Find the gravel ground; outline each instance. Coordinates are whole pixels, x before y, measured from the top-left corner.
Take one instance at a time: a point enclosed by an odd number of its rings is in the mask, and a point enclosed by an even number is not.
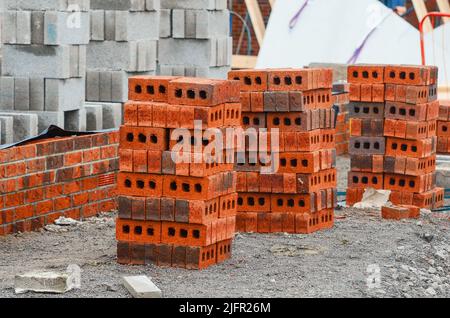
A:
[[[0,237],[0,297],[131,297],[121,284],[122,275],[147,274],[161,289],[165,297],[450,297],[450,220],[438,218],[426,213],[420,220],[409,220],[398,222],[382,220],[378,212],[345,208],[337,211],[336,225],[333,229],[308,235],[291,235],[285,234],[271,235],[237,234],[232,259],[226,262],[203,271],[191,271],[150,266],[123,266],[116,263],[114,215],[106,215],[88,220],[78,225],[64,228],[57,227],[39,232]],[[76,264],[82,268],[81,288],[62,295],[46,295],[29,293],[17,296],[13,291],[14,275],[36,269],[63,271],[71,264]]]

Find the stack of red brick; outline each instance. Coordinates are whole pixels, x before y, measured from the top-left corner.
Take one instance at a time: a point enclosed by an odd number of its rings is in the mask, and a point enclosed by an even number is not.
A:
[[[437,135],[438,140],[437,147],[437,152],[441,154],[450,154],[450,101],[446,100],[447,101],[440,101],[440,106],[438,122]]]
[[[118,132],[109,132],[90,135],[40,140],[0,151],[0,235],[37,230],[48,224],[52,223],[61,216],[79,219],[95,216],[100,212],[108,212],[117,209],[114,194],[118,164],[117,152],[118,144]]]
[[[349,85],[346,83],[338,83],[333,85],[333,92],[334,106],[337,107],[338,112],[336,122],[336,151],[337,155],[342,155],[348,153],[348,148],[350,135],[349,128],[349,115],[348,111],[349,97]]]
[[[274,69],[270,70],[249,70],[233,71],[229,73],[229,79],[241,81],[241,99],[243,115],[243,126],[246,130],[253,128],[259,132],[268,133],[270,145],[260,143],[260,149],[269,146],[271,159],[267,161],[263,153],[257,159],[251,162],[255,154],[247,148],[245,152],[246,162],[237,162],[236,167],[238,174],[238,206],[237,231],[246,232],[273,233],[277,232],[300,233],[309,233],[322,229],[332,227],[334,222],[334,209],[336,201],[336,189],[335,112],[332,108],[332,71],[328,69]],[[274,130],[279,130],[279,146],[272,149],[272,139],[278,138]],[[261,169],[271,165],[279,169],[263,174]]]
[[[415,207],[410,209],[410,217],[418,217],[418,208],[435,208],[443,205],[443,189],[435,187],[436,143],[436,131],[439,106],[436,93],[437,81],[437,67],[407,66],[360,65],[349,66],[348,75],[350,85],[350,97],[351,137],[350,141],[351,169],[348,180],[347,203],[351,205],[360,201],[365,188],[385,189],[393,191],[389,200],[396,205]]]
[[[205,160],[201,152],[212,143],[212,137],[202,136],[203,129],[240,126],[241,107],[239,101],[239,82],[169,77],[134,77],[129,80],[129,102],[125,105],[124,118],[125,123],[120,130],[120,170],[118,179],[119,205],[119,218],[117,222],[118,262],[124,264],[152,264],[193,269],[202,269],[225,260],[231,256],[232,239],[235,232],[237,195],[236,190],[236,174],[233,170],[233,165]],[[182,154],[197,160],[193,161],[177,162],[179,153],[172,151],[174,145],[184,141],[179,137],[184,135],[188,144],[196,147],[194,151],[184,149]],[[185,133],[191,133],[197,120],[201,121],[199,138],[196,134],[186,137]],[[184,128],[178,136],[176,128]]]

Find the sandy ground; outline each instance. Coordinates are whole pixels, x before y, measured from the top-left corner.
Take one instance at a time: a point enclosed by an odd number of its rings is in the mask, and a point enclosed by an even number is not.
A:
[[[178,269],[158,268],[151,266],[123,266],[116,263],[114,215],[104,216],[88,220],[80,225],[64,228],[64,232],[45,231],[0,237],[0,297],[131,297],[121,283],[122,275],[147,274],[161,289],[165,297],[450,297],[450,221],[436,218],[427,214],[420,219],[395,222],[382,220],[377,212],[342,209],[337,211],[338,218],[333,229],[308,235],[290,235],[284,234],[272,235],[236,234],[233,259],[203,271],[190,271]],[[82,268],[81,288],[62,295],[48,295],[29,293],[18,296],[14,294],[14,275],[37,269],[63,271],[71,264],[76,264]],[[339,166],[345,170],[346,159],[339,159]],[[341,179],[340,186],[346,183]]]

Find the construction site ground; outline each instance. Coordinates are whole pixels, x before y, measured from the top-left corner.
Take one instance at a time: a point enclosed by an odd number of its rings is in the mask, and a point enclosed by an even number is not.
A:
[[[336,211],[337,220],[334,228],[309,235],[278,234],[274,235],[236,234],[232,260],[202,271],[197,271],[149,266],[124,266],[116,263],[115,214],[110,214],[87,220],[76,226],[55,227],[39,232],[0,237],[0,297],[131,297],[120,280],[123,275],[148,275],[163,292],[164,297],[339,297],[450,297],[450,220],[425,213],[419,220],[389,221],[381,219],[377,211],[342,208]],[[32,270],[64,271],[71,264],[76,264],[82,268],[81,288],[59,295],[28,293],[17,296],[14,292],[14,275]],[[339,190],[344,191],[349,163],[348,158],[342,157],[338,159],[339,179]]]

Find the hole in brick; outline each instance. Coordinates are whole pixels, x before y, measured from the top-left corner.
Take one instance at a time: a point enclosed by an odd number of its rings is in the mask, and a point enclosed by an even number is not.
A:
[[[278,126],[280,125],[280,119],[277,117],[276,116],[273,120],[273,125]]]
[[[180,237],[185,238],[189,237],[188,236],[188,231],[185,229],[181,229],[180,232]]]
[[[448,130],[447,126],[442,126],[442,130],[443,132],[447,132]]]
[[[300,200],[299,202],[299,206],[301,207],[305,207],[305,201],[304,200]]]
[[[273,82],[275,85],[280,85],[281,83],[281,79],[278,77],[274,77]]]
[[[302,77],[303,76],[296,76],[295,80],[297,85],[301,85],[303,80]]]
[[[290,163],[292,167],[297,167],[298,164],[297,159],[292,159]]]
[[[147,94],[154,95],[155,93],[154,86],[150,85],[148,85],[147,88]]]
[[[416,116],[415,115],[415,110],[414,109],[410,109],[409,111],[409,115],[412,117]]]
[[[207,97],[207,92],[203,90],[202,89],[199,93],[200,98],[204,100],[207,99],[208,95]]]
[[[168,235],[172,237],[174,237],[176,233],[176,232],[175,228],[169,228],[168,231]]]
[[[260,198],[258,199],[258,203],[260,206],[264,206],[265,204],[265,198]]]
[[[151,143],[156,144],[158,143],[158,137],[155,135],[151,135],[150,138]]]
[[[255,79],[255,81],[257,85],[261,85],[262,84],[262,80],[261,77],[257,76]]]
[[[127,179],[125,181],[125,187],[130,188],[131,188],[132,184],[131,180]]]
[[[360,142],[356,142],[355,144],[355,148],[358,149],[362,148],[361,147],[361,146]]]
[[[302,166],[304,167],[308,167],[308,160],[304,159],[303,161],[302,159]]]
[[[287,76],[286,76],[284,80],[285,81],[285,85],[292,85],[292,81],[291,77]]]
[[[130,233],[130,229],[129,225],[126,225],[122,226],[122,231],[124,234],[128,234]]]
[[[397,150],[398,148],[398,144],[397,143],[393,143],[391,147],[393,150]]]
[[[281,207],[285,204],[284,203],[283,199],[278,199],[277,202],[277,206]]]
[[[291,119],[289,118],[284,118],[284,125],[289,126],[291,125]]]
[[[363,113],[368,114],[369,114],[370,110],[368,107],[364,107],[363,109]]]
[[[359,178],[357,176],[353,176],[352,181],[352,182],[356,184],[357,183],[359,183]]]
[[[401,78],[399,79],[405,80],[406,78],[406,72],[400,72],[399,77]]]
[[[136,226],[134,229],[134,234],[138,235],[142,235],[142,227],[140,226]]]
[[[402,151],[406,152],[408,147],[407,146],[406,144],[402,144],[401,147],[401,151]]]
[[[365,148],[363,149],[370,149],[371,144],[369,143],[371,142],[365,142],[363,147]]]
[[[202,191],[202,186],[199,184],[195,184],[195,190],[197,193],[201,193]]]
[[[252,81],[250,77],[245,77],[244,80],[245,85],[246,85],[250,86],[252,83]]]
[[[238,77],[234,77],[235,82],[236,81],[240,81],[240,78]]]
[[[243,204],[243,198],[241,197],[239,197],[237,202],[239,206],[242,206]]]
[[[200,237],[200,231],[198,230],[194,230],[193,232],[193,236],[195,239],[199,239]]]
[[[373,110],[374,114],[378,114],[379,112],[379,108],[378,107],[374,107]]]
[[[133,142],[134,138],[134,137],[133,133],[128,133],[126,139],[127,137],[127,141],[129,142]]]
[[[414,188],[415,187],[415,183],[412,179],[410,182],[409,180],[409,186],[410,188]]]
[[[188,90],[187,93],[187,97],[190,99],[195,99],[195,91],[192,90]]]
[[[417,152],[417,146],[412,146],[411,149],[412,152]]]
[[[147,235],[150,236],[154,236],[154,229],[152,228],[147,228]]]
[[[399,110],[399,114],[403,116],[407,115],[406,114],[406,109],[402,108]]]
[[[183,183],[182,186],[182,190],[185,192],[190,192],[190,185],[186,183]]]
[[[390,178],[389,182],[390,184],[390,185],[394,186],[395,184],[395,179],[394,178]]]
[[[138,139],[140,143],[146,143],[147,139],[147,137],[143,134],[139,134]]]
[[[378,77],[378,72],[374,71],[372,73],[372,77],[375,79],[379,78]]]
[[[379,150],[380,148],[380,143],[379,142],[375,142],[374,145],[374,149],[375,149]]]
[[[177,184],[175,181],[170,184],[170,188],[172,191],[176,191],[177,189]]]
[[[248,197],[247,200],[247,204],[250,206],[254,206],[255,204],[255,202],[253,197]]]
[[[287,202],[287,206],[290,207],[294,207],[295,205],[295,201],[292,199],[288,199]]]
[[[253,124],[259,126],[260,125],[260,121],[259,118],[254,118],[253,120]]]
[[[142,92],[142,86],[140,85],[136,85],[135,87],[135,91],[137,94],[141,94]]]
[[[392,106],[390,109],[390,113],[392,114],[396,114],[396,110],[395,106]]]
[[[394,79],[396,77],[396,73],[393,71],[391,71],[389,75],[390,77],[390,78]]]
[[[354,113],[359,113],[360,112],[360,108],[359,107],[355,107],[354,111],[356,112]]]
[[[410,71],[409,76],[410,80],[414,80],[415,78],[415,73],[411,72]]]
[[[175,92],[175,97],[180,98],[182,97],[183,93],[184,92],[180,89],[176,89]]]
[[[373,177],[372,180],[372,184],[378,184],[378,178],[377,177]]]
[[[287,165],[287,160],[285,158],[281,158],[283,159],[280,159],[280,165],[284,167]]]
[[[250,123],[250,118],[246,116],[244,116],[243,119],[243,124],[245,125],[249,125]]]
[[[145,187],[145,182],[141,180],[138,180],[137,183],[137,188],[142,189]]]
[[[365,79],[369,78],[369,74],[368,71],[364,71],[362,74],[363,78],[367,78]]]
[[[401,179],[399,182],[399,186],[402,187],[404,187],[406,183],[404,179]]]
[[[154,181],[150,181],[149,184],[150,189],[155,189],[156,187],[156,183]]]
[[[159,88],[159,93],[162,94],[166,94],[166,87],[162,85],[160,85]]]
[[[301,118],[300,117],[296,117],[298,118],[295,118],[295,123],[297,126],[301,126],[302,122]]]
[[[356,71],[353,72],[353,77],[356,78],[360,77],[359,76],[359,73]]]
[[[362,183],[364,184],[368,184],[368,177],[362,177]]]

